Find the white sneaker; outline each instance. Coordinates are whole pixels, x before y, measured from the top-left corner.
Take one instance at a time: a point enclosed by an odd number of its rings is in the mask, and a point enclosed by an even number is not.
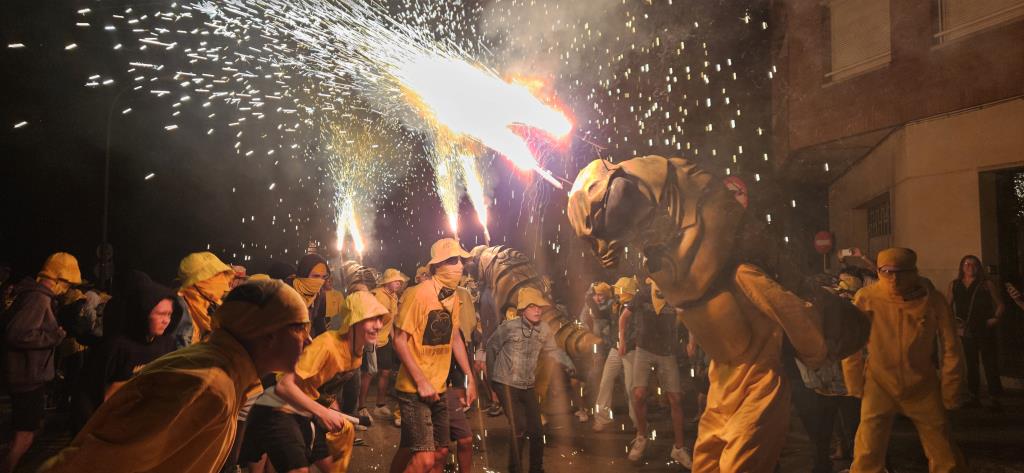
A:
[[[690,454],[686,451],[685,447],[676,449],[678,448],[673,447],[670,453],[671,459],[675,461],[685,468],[689,469],[692,468],[692,459]]]
[[[357,411],[359,416],[364,416],[369,418],[371,425],[373,421],[373,417],[370,412],[368,408],[364,407]],[[355,426],[357,431],[363,431],[368,430],[368,425],[359,424]]]
[[[372,411],[375,416],[383,418],[387,418],[392,417],[392,413],[386,405],[384,406],[375,407],[373,411]]]
[[[582,409],[580,409],[573,414],[578,418],[579,422],[584,423],[588,422],[589,421],[589,417],[586,411]]]
[[[628,455],[628,460],[635,462],[639,461],[643,456],[643,455],[648,443],[648,439],[642,435],[638,435],[633,439]]]

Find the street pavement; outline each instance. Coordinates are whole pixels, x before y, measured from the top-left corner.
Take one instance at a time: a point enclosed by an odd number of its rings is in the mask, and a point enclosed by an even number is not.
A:
[[[686,470],[668,459],[673,437],[668,422],[668,409],[652,405],[651,418],[657,437],[648,447],[646,458],[640,464],[634,464],[625,459],[628,445],[633,436],[629,426],[618,421],[613,429],[602,433],[593,433],[589,424],[582,424],[565,409],[552,408],[550,404],[566,405],[553,399],[545,409],[548,422],[546,428],[545,469],[548,473],[569,472],[680,472]],[[955,438],[969,462],[971,471],[985,473],[1024,472],[1024,393],[1011,391],[1004,402],[1005,412],[999,414],[984,408],[959,410],[952,414]],[[490,417],[476,409],[470,413],[475,436],[474,472],[506,472],[510,430],[504,417]],[[356,446],[349,472],[378,472],[387,470],[399,439],[399,430],[386,419],[379,419],[370,429],[359,433],[366,445]],[[923,473],[928,471],[926,461],[912,425],[904,418],[895,423],[890,450],[890,463],[898,473]],[[70,441],[56,412],[49,411],[47,424],[35,445],[26,457],[18,472],[34,472],[40,463]],[[797,438],[789,450],[780,472],[809,472],[809,452]],[[10,405],[6,397],[0,397],[0,423],[3,427],[3,451],[9,441]],[[692,445],[696,427],[690,424],[686,433],[687,444]],[[849,466],[847,461],[836,461],[836,471]],[[622,411],[622,419],[626,419],[624,405]]]

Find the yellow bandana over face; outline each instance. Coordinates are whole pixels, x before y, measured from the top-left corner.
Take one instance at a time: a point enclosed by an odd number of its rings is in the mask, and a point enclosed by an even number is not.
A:
[[[233,278],[233,272],[222,272],[208,279],[200,281],[191,286],[182,289],[179,293],[185,301],[193,324],[193,332],[192,343],[197,343],[201,341],[209,334],[212,329],[211,316],[211,306],[220,304],[224,296],[230,288],[230,283]]]
[[[302,297],[306,303],[307,307],[312,306],[316,297],[319,293],[325,282],[325,280],[320,278],[301,278],[295,277],[292,283],[294,288]]]
[[[433,275],[433,279],[438,281],[445,287],[452,289],[456,288],[463,275],[463,265],[460,259],[456,264],[438,266]]]

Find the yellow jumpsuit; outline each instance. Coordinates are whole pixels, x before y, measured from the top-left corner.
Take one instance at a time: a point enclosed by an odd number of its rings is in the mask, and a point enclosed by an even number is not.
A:
[[[788,338],[803,361],[813,367],[825,361],[828,352],[822,334],[820,316],[812,306],[786,290],[755,267],[743,264],[739,266],[729,284],[682,311],[681,319],[712,360],[709,371],[710,385],[706,409],[701,418],[693,458],[693,473],[717,472],[770,473],[774,470],[787,435],[790,416],[790,389],[782,369],[781,358],[783,338]]]
[[[924,296],[908,301],[893,293],[883,281],[858,291],[853,302],[872,320],[866,359],[858,353],[843,361],[846,383],[851,394],[862,395],[861,420],[855,439],[854,460],[850,472],[883,472],[893,417],[900,413],[911,419],[917,430],[932,473],[967,471],[962,455],[952,441],[949,422],[945,410],[956,406],[964,368],[959,338],[956,334],[951,310],[943,297],[929,284],[925,284]],[[941,368],[934,366],[933,358],[936,354],[941,361]],[[940,341],[941,352],[936,353],[936,335]]]

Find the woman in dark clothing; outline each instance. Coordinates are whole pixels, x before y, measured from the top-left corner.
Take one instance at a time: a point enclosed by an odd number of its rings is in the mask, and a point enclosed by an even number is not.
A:
[[[182,307],[175,302],[175,295],[172,289],[155,283],[144,272],[132,271],[125,275],[115,289],[115,295],[108,305],[104,318],[104,337],[100,344],[90,349],[85,366],[85,375],[80,378],[76,395],[73,425],[76,431],[83,426],[93,412],[100,404],[148,363],[176,349],[174,334],[167,328],[176,326],[182,316]]]
[[[999,398],[1002,394],[1002,388],[998,363],[998,342],[996,329],[1005,308],[995,284],[983,273],[980,259],[973,255],[966,255],[960,261],[958,278],[951,281],[947,295],[953,309],[964,350],[968,373],[968,387],[973,397],[968,406],[973,407],[980,406],[979,386],[980,382],[979,357],[984,367],[986,382],[993,409],[1001,410]]]

